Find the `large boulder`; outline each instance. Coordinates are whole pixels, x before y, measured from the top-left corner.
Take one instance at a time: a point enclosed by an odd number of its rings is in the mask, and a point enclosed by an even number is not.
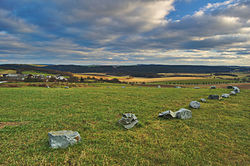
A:
[[[233,90],[235,93],[239,93],[240,91],[241,90],[237,87],[235,86],[234,85]]]
[[[167,110],[167,111],[160,113],[159,113],[158,117],[162,117],[166,119],[169,119],[176,118],[176,113],[171,111],[172,110]]]
[[[200,103],[197,101],[191,101],[189,105],[190,107],[196,109],[200,108]]]
[[[188,119],[192,118],[192,112],[190,110],[183,108],[179,109],[176,113],[175,111],[176,117],[176,118],[181,119]]]
[[[78,132],[74,131],[67,130],[64,130],[60,131],[52,131],[48,133],[50,147],[55,149],[60,148],[66,148],[70,145],[72,145],[78,143],[81,139],[80,134]]]
[[[229,98],[230,94],[222,94],[221,97],[224,98]]]
[[[208,99],[215,99],[219,100],[220,98],[220,96],[218,95],[210,95],[209,94]]]
[[[137,118],[134,114],[130,113],[125,113],[119,121],[119,123],[123,125],[124,127],[124,128],[128,129],[132,128],[138,123],[138,119]]]

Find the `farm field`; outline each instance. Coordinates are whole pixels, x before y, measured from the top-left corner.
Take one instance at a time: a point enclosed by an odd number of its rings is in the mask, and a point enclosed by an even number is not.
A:
[[[102,78],[103,79],[111,80],[111,79],[115,78],[122,82],[132,83],[133,82],[142,83],[142,82],[150,84],[162,84],[160,85],[169,84],[203,84],[224,83],[236,83],[242,81],[242,79],[248,79],[248,77],[249,73],[234,73],[235,76],[225,75],[221,74],[223,75],[217,74],[219,75],[215,76],[212,74],[205,74],[185,73],[158,73],[163,77],[155,78],[136,77],[132,77],[128,75],[126,76],[117,76],[109,75],[105,73],[80,73],[76,74],[75,72],[74,76],[81,78],[94,77],[98,79]],[[226,74],[231,74],[229,73],[223,73]]]
[[[16,70],[8,70],[0,69],[0,74],[16,74]]]
[[[156,82],[170,81],[177,80],[186,80],[203,79],[207,79],[204,77],[171,77],[153,78],[136,77],[124,76],[116,76],[108,75],[101,73],[102,74],[90,73],[85,73],[83,74],[75,74],[73,75],[79,78],[81,78],[94,77],[98,79],[103,78],[101,79],[106,79],[110,80],[116,78],[120,80],[118,81],[125,82],[140,82],[138,83],[145,82],[147,83]]]
[[[211,94],[221,94],[231,91],[227,89],[201,89],[183,88],[179,89],[173,88],[140,87],[124,85],[112,84],[96,84],[92,87],[72,88],[68,89],[60,88],[29,87],[15,88],[0,88],[1,101],[0,99],[0,165],[246,165],[250,165],[249,151],[250,121],[249,123],[250,90],[242,89],[240,94],[218,101],[210,100],[206,103],[202,103],[200,109],[192,109],[192,119],[186,120],[166,120],[158,118],[158,113],[168,110],[176,111],[180,108],[188,108],[189,101],[205,98]],[[69,130],[78,131],[83,140],[78,144],[65,149],[52,150],[49,146],[47,133],[52,130]],[[117,123],[123,113],[132,112],[139,118],[139,124],[128,131]]]
[[[158,82],[152,82],[148,84],[152,84],[162,85],[167,84],[210,84],[225,83],[235,83],[240,82],[236,80],[232,80],[216,79],[204,79],[206,78],[202,79],[191,79],[181,80],[175,79],[175,81],[173,77],[173,80]]]

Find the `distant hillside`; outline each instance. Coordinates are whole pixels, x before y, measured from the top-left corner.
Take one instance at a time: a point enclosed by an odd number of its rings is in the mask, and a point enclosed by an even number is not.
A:
[[[0,69],[7,70],[16,70],[17,73],[20,73],[26,71],[31,71],[44,73],[53,74],[68,76],[73,76],[73,74],[69,72],[57,70],[46,68],[44,67],[47,65],[34,65],[18,64],[2,64],[4,65],[0,65]]]
[[[0,68],[8,69],[23,70],[27,70],[44,71],[53,73],[53,74],[62,72],[83,73],[87,72],[102,73],[106,73],[114,75],[128,75],[138,77],[158,77],[160,76],[156,73],[221,73],[246,72],[250,72],[250,67],[234,66],[205,66],[183,65],[142,65],[120,66],[91,66],[69,65],[46,65],[42,66],[26,65],[10,64],[6,64],[4,65],[0,65]]]

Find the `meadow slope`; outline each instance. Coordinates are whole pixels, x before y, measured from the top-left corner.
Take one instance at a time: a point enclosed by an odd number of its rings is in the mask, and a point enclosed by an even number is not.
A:
[[[15,122],[15,125],[6,125],[0,129],[0,165],[191,165],[249,165],[249,142],[250,124],[249,120],[250,106],[250,90],[243,90],[239,95],[218,101],[210,100],[206,103],[202,103],[201,108],[196,110],[192,109],[193,118],[188,120],[166,120],[157,118],[158,113],[169,109],[175,111],[183,107],[188,107],[189,101],[198,100],[202,97],[206,98],[210,94],[221,94],[230,90],[226,89],[198,89],[184,88],[180,89],[170,88],[140,87],[127,86],[126,88],[105,84],[106,86],[64,89],[60,88],[39,88],[34,87],[12,88],[0,88],[0,123]],[[64,130],[62,129],[78,131],[82,138],[81,143],[65,149],[54,150],[49,148],[47,135],[50,130]],[[127,112],[135,113],[139,120],[139,124],[130,130],[126,130],[117,123],[122,114]]]

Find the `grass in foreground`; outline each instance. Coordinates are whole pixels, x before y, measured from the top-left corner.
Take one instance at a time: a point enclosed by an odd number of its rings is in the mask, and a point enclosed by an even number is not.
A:
[[[249,106],[250,90],[244,90],[238,95],[219,101],[210,101],[202,104],[201,108],[197,110],[192,110],[193,118],[189,120],[164,120],[157,118],[158,113],[170,109],[174,111],[187,106],[191,100],[198,100],[202,97],[206,97],[210,94],[221,94],[230,90],[224,89],[188,89],[137,87],[130,87],[122,88],[118,86],[100,86],[95,87],[63,89],[59,88],[35,88],[31,87],[19,88],[0,88],[1,101],[0,122],[20,122],[24,124],[17,126],[6,126],[0,130],[0,165],[123,165],[249,165]],[[52,130],[63,130],[63,129],[79,131],[83,141],[77,145],[64,149],[52,150],[48,144],[48,132]],[[135,113],[139,120],[139,124],[130,130],[123,129],[117,122],[125,112]]]

